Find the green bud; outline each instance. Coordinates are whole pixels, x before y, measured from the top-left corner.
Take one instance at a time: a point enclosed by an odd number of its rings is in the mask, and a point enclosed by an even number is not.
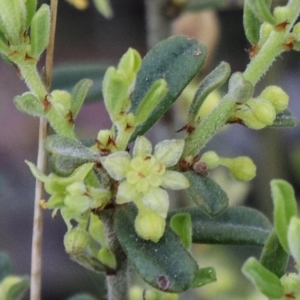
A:
[[[146,240],[150,240],[157,243],[162,236],[164,232],[165,228],[165,219],[152,210],[145,208],[147,209],[140,210],[135,220],[135,229],[138,235],[142,238]]]
[[[280,24],[290,20],[291,18],[291,12],[289,7],[287,6],[281,6],[283,7],[278,6],[274,8],[274,16],[276,20],[276,24]]]
[[[131,287],[129,291],[129,300],[141,300],[143,296],[143,289],[137,286],[133,286],[135,287]]]
[[[97,255],[98,260],[105,265],[112,269],[116,269],[117,265],[116,259],[114,254],[107,248],[106,247],[102,247],[99,251]]]
[[[260,99],[261,98],[265,99],[271,102],[275,109],[276,113],[280,112],[286,109],[288,105],[289,99],[289,95],[283,91],[280,87],[276,86],[269,86],[265,88],[260,95]]]
[[[145,293],[144,299],[147,300],[158,300],[161,298],[159,297],[157,292],[153,290],[146,290]]]
[[[256,130],[262,129],[262,128],[266,127],[266,124],[259,121],[258,120],[250,109],[245,105],[241,105],[235,113],[235,117],[242,120],[245,125],[249,128]]]
[[[219,157],[216,152],[212,151],[209,151],[205,153],[201,156],[201,161],[205,162],[206,163],[208,168],[212,169],[218,166],[219,164]]]
[[[111,18],[113,15],[113,13],[110,4],[109,0],[93,0],[96,8],[103,16],[107,18]]]
[[[274,28],[273,27],[272,25],[266,22],[265,22],[260,26],[260,30],[259,35],[260,36],[259,45],[261,47],[269,37]]]
[[[136,125],[138,125],[146,121],[149,116],[154,109],[159,104],[166,94],[168,90],[167,82],[163,79],[158,79],[160,80],[155,81],[150,88],[140,103],[135,114],[136,115],[135,119]]]
[[[10,275],[6,277],[1,281],[0,286],[0,299],[7,300],[14,300],[23,298],[23,297],[25,293],[29,287],[29,281],[27,277],[22,277]]]
[[[92,203],[89,197],[88,196],[79,194],[75,195],[70,195],[70,194],[65,197],[64,202],[65,206],[74,212],[74,216],[77,215],[83,214],[84,213],[89,209],[91,208],[92,204]]]
[[[69,92],[62,90],[55,90],[51,92],[50,103],[52,104],[56,111],[60,113],[61,115],[65,117],[68,113],[70,111],[71,105],[71,95]]]
[[[30,54],[34,57],[39,57],[46,48],[48,44],[50,35],[50,10],[48,5],[44,4],[42,4],[38,11],[35,13],[31,21],[30,34],[30,43],[31,47],[30,50]]]
[[[65,194],[57,193],[55,193],[50,197],[45,206],[50,209],[54,209],[63,207],[64,205]]]
[[[233,158],[234,159],[228,158],[220,158],[220,164],[226,166],[230,169],[231,173],[231,174],[236,180],[243,181],[249,181],[253,179],[256,175],[256,167],[252,160],[248,157],[244,156],[239,156],[241,157]]]
[[[161,300],[177,300],[179,299],[179,295],[178,294],[168,293],[163,293]]]
[[[254,99],[250,99],[247,103],[247,104],[251,109],[254,115],[258,121],[264,124],[268,125],[272,125],[274,121],[276,118],[276,112],[274,107],[271,102],[265,99],[261,98],[256,98]]]
[[[284,295],[293,295],[294,298],[292,299],[299,299],[300,295],[300,280],[297,274],[293,273],[287,273],[280,279],[282,286],[283,284],[284,290]]]
[[[72,196],[82,195],[86,193],[86,184],[85,186],[84,182],[74,182],[66,187],[66,191]]]
[[[43,115],[44,113],[44,106],[40,100],[32,93],[28,92],[26,92],[20,96],[16,96],[14,99],[14,103],[17,109],[22,112],[30,115],[39,117]]]
[[[117,70],[113,67],[109,67],[106,72],[102,84],[102,91],[106,108],[109,114],[112,121],[114,122],[119,119],[120,112],[126,112],[129,107],[129,97],[128,93],[129,89],[129,85],[126,79],[126,75],[123,71]]]
[[[86,248],[89,244],[89,237],[88,233],[84,230],[77,227],[72,229],[66,233],[64,237],[64,241],[65,251],[69,254],[74,255],[82,253]]]
[[[290,251],[290,252],[294,259],[297,265],[296,264],[297,269],[299,269],[300,263],[300,233],[299,235],[300,229],[300,219],[296,217],[292,217],[289,224],[288,229],[287,237],[288,241],[288,247]]]

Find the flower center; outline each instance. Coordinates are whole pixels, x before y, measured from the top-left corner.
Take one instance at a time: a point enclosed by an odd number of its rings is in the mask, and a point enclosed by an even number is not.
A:
[[[131,160],[127,174],[126,179],[127,177],[127,182],[135,186],[135,189],[139,192],[145,193],[150,187],[159,187],[162,183],[162,176],[165,171],[165,167],[161,163],[157,162],[155,158],[151,155],[149,155],[143,158],[141,157],[136,157]]]

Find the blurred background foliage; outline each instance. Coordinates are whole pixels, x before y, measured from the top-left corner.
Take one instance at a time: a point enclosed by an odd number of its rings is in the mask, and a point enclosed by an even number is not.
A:
[[[170,34],[190,34],[207,45],[211,54],[200,78],[217,65],[222,60],[229,62],[233,71],[243,71],[249,59],[246,50],[250,47],[244,35],[242,24],[242,1],[208,0],[190,0],[186,6],[179,4],[185,1],[157,0],[111,0],[113,16],[110,20],[99,14],[91,0],[86,10],[78,10],[65,1],[59,0],[57,32],[54,63],[57,73],[53,83],[55,87],[71,88],[72,81],[62,73],[69,70],[75,77],[78,67],[74,68],[74,63],[80,64],[82,77],[89,77],[95,81],[90,100],[98,99],[101,88],[101,75],[109,64],[115,64],[128,47],[134,47],[144,56],[149,47]],[[20,94],[26,90],[24,83],[20,81],[13,66],[0,61],[0,250],[9,253],[12,259],[14,272],[21,275],[30,273],[31,230],[32,226],[34,180],[24,163],[25,159],[35,161],[37,148],[38,120],[21,114],[14,108],[12,100],[15,95]],[[221,168],[211,174],[230,196],[232,205],[242,204],[260,209],[271,219],[272,215],[272,207],[269,183],[271,178],[281,178],[289,180],[294,186],[298,195],[300,184],[300,128],[276,130],[266,129],[256,132],[235,124],[216,136],[207,146],[206,150],[214,149],[222,156],[250,155],[258,166],[258,175],[250,184],[246,185],[233,182]],[[65,232],[65,226],[60,218],[52,221],[50,213],[45,210],[43,287],[42,300],[65,299],[76,293],[89,292],[98,299],[105,299],[103,276],[88,271],[70,261],[64,250],[62,239]],[[198,254],[200,267],[213,265],[216,269],[219,280],[214,287],[210,285],[196,292],[188,292],[184,299],[261,299],[241,275],[240,266],[248,255],[260,253],[258,248],[209,246],[196,246],[193,251]],[[278,84],[290,94],[290,107],[296,118],[300,118],[299,94],[300,62],[298,53],[288,52],[275,62],[271,70],[257,88],[257,95],[266,84]],[[95,139],[99,129],[110,126],[108,117],[104,111],[102,101],[92,101],[84,107],[77,120],[77,133],[80,138]],[[150,138],[155,142],[167,138],[181,136],[174,132],[185,125],[182,117],[185,100],[180,104],[150,131]],[[186,200],[176,199],[176,205],[187,205]],[[285,3],[285,1],[272,1],[276,3]],[[215,10],[207,10],[210,6]],[[40,64],[42,71],[43,59]]]

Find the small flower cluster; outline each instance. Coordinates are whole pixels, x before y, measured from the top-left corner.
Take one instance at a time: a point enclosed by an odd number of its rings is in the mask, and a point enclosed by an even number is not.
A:
[[[252,129],[258,130],[266,127],[272,125],[276,118],[276,115],[286,109],[288,105],[289,97],[280,87],[276,86],[269,86],[263,90],[259,97],[250,99],[245,103],[238,105],[234,117],[239,120],[248,127]]]

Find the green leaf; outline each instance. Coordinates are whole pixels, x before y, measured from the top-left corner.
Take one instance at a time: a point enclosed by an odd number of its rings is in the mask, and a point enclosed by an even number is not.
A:
[[[12,274],[12,267],[10,259],[8,255],[9,254],[3,253],[5,252],[0,252],[0,281],[1,281],[7,276],[11,274]]]
[[[52,135],[47,137],[44,147],[46,151],[52,154],[51,159],[51,165],[54,172],[58,175],[62,176],[66,176],[70,174],[76,168],[81,165],[85,163],[92,162],[99,162],[101,157],[99,153],[93,151],[86,147],[78,141],[58,135]]]
[[[74,119],[76,118],[81,108],[89,90],[93,82],[91,81],[93,80],[86,79],[82,79],[76,84],[72,91],[72,96],[71,109],[72,115]]]
[[[250,8],[246,1],[245,1],[243,13],[243,23],[245,34],[249,42],[253,45],[257,44],[259,40],[259,35],[261,22],[260,21],[253,12]]]
[[[255,258],[251,257],[245,262],[242,268],[242,271],[248,279],[252,281],[255,286],[266,296],[273,299],[279,299],[283,297],[284,291],[283,287],[278,277],[260,264]]]
[[[228,90],[229,97],[231,97],[233,102],[234,101],[237,103],[245,103],[252,96],[254,89],[253,85],[248,81],[245,79],[243,74],[239,72],[235,72],[230,78],[229,83],[229,92]]]
[[[179,293],[192,287],[198,271],[198,266],[190,254],[181,244],[177,235],[167,226],[163,237],[156,243],[142,239],[136,234],[134,224],[137,213],[135,206],[131,205],[122,205],[117,208],[115,219],[115,230],[119,241],[127,256],[143,279],[152,286],[160,290],[170,292]]]
[[[279,240],[281,244],[287,253],[289,253],[288,240],[287,242],[288,227],[291,217],[296,216],[297,214],[297,204],[293,187],[290,184],[283,180],[271,180],[271,187],[272,197],[274,204],[274,213],[273,211],[274,219],[274,226]]]
[[[159,79],[164,78],[168,85],[168,91],[166,95],[152,112],[147,120],[137,128],[131,139],[133,140],[139,135],[144,134],[168,109],[175,101],[183,90],[199,71],[204,64],[207,52],[206,47],[194,39],[189,38],[182,36],[173,36],[159,43],[144,57],[141,68],[137,76],[136,83],[136,87],[132,95],[132,102],[131,111],[135,113],[140,103],[154,82]]]
[[[281,245],[277,236],[276,232],[273,230],[270,234],[268,238],[262,251],[262,253],[260,259],[260,263],[266,268],[273,273],[279,278],[280,278],[285,274],[289,256],[286,252]]]
[[[288,232],[288,243],[290,250],[291,253],[294,259],[298,266],[300,263],[300,237],[299,233],[300,227],[300,222],[299,218],[293,217],[292,218],[289,225]]]
[[[229,64],[225,62],[221,62],[216,68],[203,79],[195,95],[190,107],[188,117],[188,124],[193,125],[197,122],[196,118],[201,107],[203,103],[209,94],[214,90],[219,87],[223,85],[228,78],[230,74],[231,69]]]
[[[285,110],[281,112],[276,115],[276,118],[272,125],[267,127],[274,128],[288,128],[295,127],[297,124],[297,119],[294,118],[291,113],[287,108],[286,110]]]
[[[75,255],[71,255],[70,258],[77,263],[87,269],[97,272],[105,272],[107,268],[105,265],[104,265],[97,259],[95,257],[91,255],[82,254],[79,254]]]
[[[204,175],[198,174],[193,171],[189,171],[184,173],[184,174],[188,179],[190,183],[190,187],[186,190],[190,199],[199,207],[206,213],[210,215],[210,216],[214,216],[220,213],[226,209],[228,205],[229,200],[227,195],[222,189],[215,181]]]
[[[270,10],[272,0],[246,0],[246,2],[249,6],[252,11],[261,22],[265,22],[269,23],[273,25],[276,25],[276,21]]]
[[[26,13],[26,27],[27,29],[30,25],[32,19],[36,11],[37,5],[37,0],[26,0],[25,3],[27,15]]]
[[[30,35],[30,43],[31,47],[30,51],[31,55],[35,57],[39,57],[48,45],[50,33],[50,10],[48,5],[44,4],[43,3],[31,20]]]
[[[172,217],[174,214],[181,213],[189,213],[191,217],[193,229],[192,238],[193,243],[212,244],[219,244],[226,245],[231,244],[238,245],[250,245],[263,246],[265,243],[272,227],[268,219],[260,212],[251,208],[240,206],[229,207],[222,213],[214,217],[210,217],[200,209],[196,207],[191,207],[171,212],[168,217]]]
[[[30,115],[39,117],[43,115],[44,113],[44,106],[40,100],[32,93],[28,92],[26,92],[20,96],[16,96],[13,101],[17,109],[22,112]]]
[[[29,278],[25,276],[24,277],[14,276],[9,276],[4,278],[0,285],[2,293],[4,293],[4,299],[7,300],[21,300],[28,289],[29,287]]]
[[[79,293],[81,294],[77,294],[68,298],[67,300],[97,300],[96,298],[88,294],[84,293]]]
[[[193,288],[197,288],[213,282],[217,280],[215,269],[211,267],[205,267],[207,268],[203,268],[199,269],[196,275],[196,277],[193,283]]]
[[[71,91],[77,82],[85,78],[91,79],[94,83],[87,94],[85,101],[85,103],[93,102],[102,98],[102,81],[105,73],[109,65],[95,62],[93,63],[86,63],[74,64],[76,63],[68,64],[63,64],[58,66],[54,68],[53,73],[53,77],[52,84],[53,90],[66,90]]]
[[[191,219],[190,215],[186,213],[180,213],[173,216],[170,221],[170,226],[173,231],[180,237],[180,240],[182,244],[185,248],[190,249],[191,245],[192,228]]]

